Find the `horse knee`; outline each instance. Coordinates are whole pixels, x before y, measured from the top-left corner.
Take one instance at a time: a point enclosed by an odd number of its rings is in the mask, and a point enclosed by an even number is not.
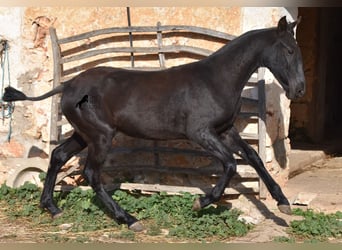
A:
[[[234,159],[233,163],[228,164],[228,166],[226,168],[226,174],[228,175],[232,175],[236,174],[237,170],[237,165],[235,159]]]
[[[92,188],[96,193],[101,190],[102,186],[100,175],[101,174],[100,171],[99,166],[95,166],[95,167],[87,165],[86,165],[83,171],[83,175],[87,182]]]
[[[94,170],[91,168],[86,166],[83,171],[83,175],[86,180],[90,186],[93,186],[94,178]]]
[[[49,170],[52,166],[52,168],[59,167],[63,166],[68,159],[70,158],[66,152],[65,153],[61,147],[58,147],[54,149],[51,154],[50,165],[50,166]]]

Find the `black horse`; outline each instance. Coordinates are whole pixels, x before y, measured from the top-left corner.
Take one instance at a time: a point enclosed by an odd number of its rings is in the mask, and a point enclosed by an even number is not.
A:
[[[281,212],[291,214],[290,204],[280,188],[267,171],[257,153],[239,135],[233,125],[241,105],[241,93],[245,84],[256,69],[261,66],[269,68],[286,92],[287,97],[291,99],[303,96],[305,89],[305,81],[300,50],[294,38],[294,28],[298,22],[287,23],[285,16],[279,20],[277,27],[250,31],[235,39],[208,57],[200,61],[156,72],[136,71],[107,67],[98,67],[87,70],[40,97],[28,97],[21,92],[9,87],[5,90],[3,101],[28,100],[37,101],[62,92],[61,107],[63,113],[74,129],[73,135],[53,150],[41,198],[41,207],[50,211],[54,217],[62,213],[53,200],[53,191],[57,174],[61,167],[75,154],[88,147],[88,155],[83,174],[100,199],[108,208],[118,222],[127,224],[130,229],[138,231],[144,228],[137,219],[123,210],[105,191],[100,180],[101,168],[112,145],[112,138],[119,131],[135,137],[161,140],[176,139],[190,139],[222,162],[224,169],[224,173],[210,193],[195,201],[193,208],[199,209],[219,200],[225,188],[236,172],[236,163],[233,153],[242,157],[255,169],[276,201]],[[224,140],[220,135],[226,131]]]

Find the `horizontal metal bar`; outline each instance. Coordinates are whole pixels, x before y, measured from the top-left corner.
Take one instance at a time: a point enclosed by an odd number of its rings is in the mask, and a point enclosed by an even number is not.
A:
[[[92,50],[69,57],[61,58],[61,64],[80,60],[99,55],[113,53],[143,53],[147,54],[170,53],[174,53],[187,52],[198,55],[205,56],[209,56],[212,52],[212,51],[205,49],[190,46],[175,45],[171,46],[165,46],[160,48],[156,47],[120,47]]]
[[[194,33],[227,40],[232,40],[237,37],[226,33],[206,28],[198,27],[194,26],[176,25],[166,25],[164,26],[141,26],[121,27],[117,27],[101,29],[83,33],[81,34],[65,38],[58,39],[58,43],[63,44],[77,41],[85,39],[96,36],[109,34],[114,33],[132,33],[155,32],[169,32],[180,31]],[[53,27],[49,29],[54,29]]]

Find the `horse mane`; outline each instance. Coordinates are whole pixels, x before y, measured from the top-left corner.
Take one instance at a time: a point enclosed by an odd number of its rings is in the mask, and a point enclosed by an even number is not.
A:
[[[228,50],[232,50],[235,48],[233,47],[239,46],[247,39],[252,39],[256,37],[256,35],[263,34],[272,33],[272,31],[276,31],[276,28],[274,27],[270,27],[272,28],[267,28],[252,30],[246,32],[242,34],[234,39],[230,41],[224,45],[219,49],[210,55],[208,58],[213,57],[227,51]]]

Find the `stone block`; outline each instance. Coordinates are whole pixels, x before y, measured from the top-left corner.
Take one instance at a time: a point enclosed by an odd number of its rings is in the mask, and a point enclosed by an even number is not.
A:
[[[13,139],[9,142],[4,142],[0,144],[0,157],[10,157],[17,158],[24,157],[25,149],[24,145],[16,140],[14,139]]]

